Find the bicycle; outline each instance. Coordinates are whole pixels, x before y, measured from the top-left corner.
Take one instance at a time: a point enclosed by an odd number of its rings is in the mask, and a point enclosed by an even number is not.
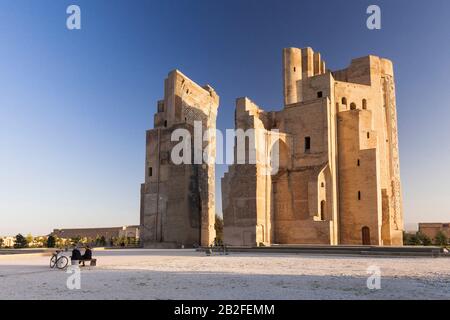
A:
[[[57,253],[53,253],[51,258],[50,261],[50,268],[54,268],[56,265],[56,268],[61,269],[63,269],[67,267],[69,261],[67,257],[59,254],[63,251],[59,251],[59,250],[55,252]]]

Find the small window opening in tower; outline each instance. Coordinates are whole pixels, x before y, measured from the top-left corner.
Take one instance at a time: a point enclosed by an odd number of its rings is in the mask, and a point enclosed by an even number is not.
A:
[[[343,105],[347,105],[347,99],[344,97],[343,97],[341,102],[342,102]]]
[[[350,109],[353,110],[357,109],[356,108],[356,104],[355,103],[351,103],[350,105]]]
[[[357,162],[357,166],[360,166],[360,159],[358,159]]]
[[[321,91],[317,92],[317,96],[318,98],[322,98],[323,97],[323,93],[324,92]]]
[[[165,120],[164,123],[164,127],[167,127],[167,120]]]
[[[293,71],[296,72],[296,67],[293,67]]]
[[[325,219],[325,204],[326,204],[324,200],[322,202],[321,200],[320,211],[320,220],[324,221]]]
[[[150,178],[151,176],[152,178],[152,167],[149,167],[149,174],[148,172]]]
[[[370,132],[367,132],[367,139],[371,138],[370,137]]]
[[[309,152],[311,148],[311,138],[309,137],[305,137],[305,152]]]
[[[361,191],[358,191],[358,200],[361,200]]]
[[[362,101],[362,107],[365,111],[367,108],[367,101],[368,100],[364,99]]]
[[[325,186],[324,182],[322,182],[321,185],[322,188],[326,187]]]

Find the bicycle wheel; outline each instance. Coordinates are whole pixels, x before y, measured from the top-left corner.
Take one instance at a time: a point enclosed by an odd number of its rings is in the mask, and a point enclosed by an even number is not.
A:
[[[56,265],[58,269],[64,269],[68,264],[68,258],[64,256],[63,256],[61,257],[57,260],[57,261]]]
[[[54,268],[56,264],[57,260],[57,259],[56,255],[53,255],[50,260],[50,268]]]

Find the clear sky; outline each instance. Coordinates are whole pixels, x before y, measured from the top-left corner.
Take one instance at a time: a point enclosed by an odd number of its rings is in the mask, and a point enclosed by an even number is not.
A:
[[[450,142],[450,2],[446,0],[418,1],[350,1],[186,0],[142,1],[109,0],[69,1],[0,0],[0,235],[21,233],[46,234],[54,228],[73,227],[116,226],[139,223],[140,185],[144,179],[145,130],[152,128],[156,102],[163,94],[163,80],[170,70],[177,68],[198,83],[212,85],[221,97],[217,125],[219,129],[233,128],[235,97],[248,96],[266,110],[278,110],[282,103],[281,54],[282,47],[310,47],[320,52],[331,70],[345,68],[352,58],[372,54],[393,60],[396,72],[401,171],[406,222],[431,221],[450,221]],[[366,28],[366,7],[377,3],[382,9],[382,30],[372,32]],[[71,3],[81,6],[82,30],[70,31],[66,28],[66,9]],[[216,198],[220,212],[220,179],[226,167],[218,165]]]

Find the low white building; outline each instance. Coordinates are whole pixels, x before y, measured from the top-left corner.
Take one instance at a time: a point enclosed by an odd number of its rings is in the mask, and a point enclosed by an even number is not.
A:
[[[15,237],[9,236],[7,237],[2,237],[3,241],[3,247],[13,247],[15,243]]]
[[[119,237],[134,238],[139,239],[139,230],[140,226],[135,225],[133,226],[124,226],[123,225],[122,230],[119,231]]]

